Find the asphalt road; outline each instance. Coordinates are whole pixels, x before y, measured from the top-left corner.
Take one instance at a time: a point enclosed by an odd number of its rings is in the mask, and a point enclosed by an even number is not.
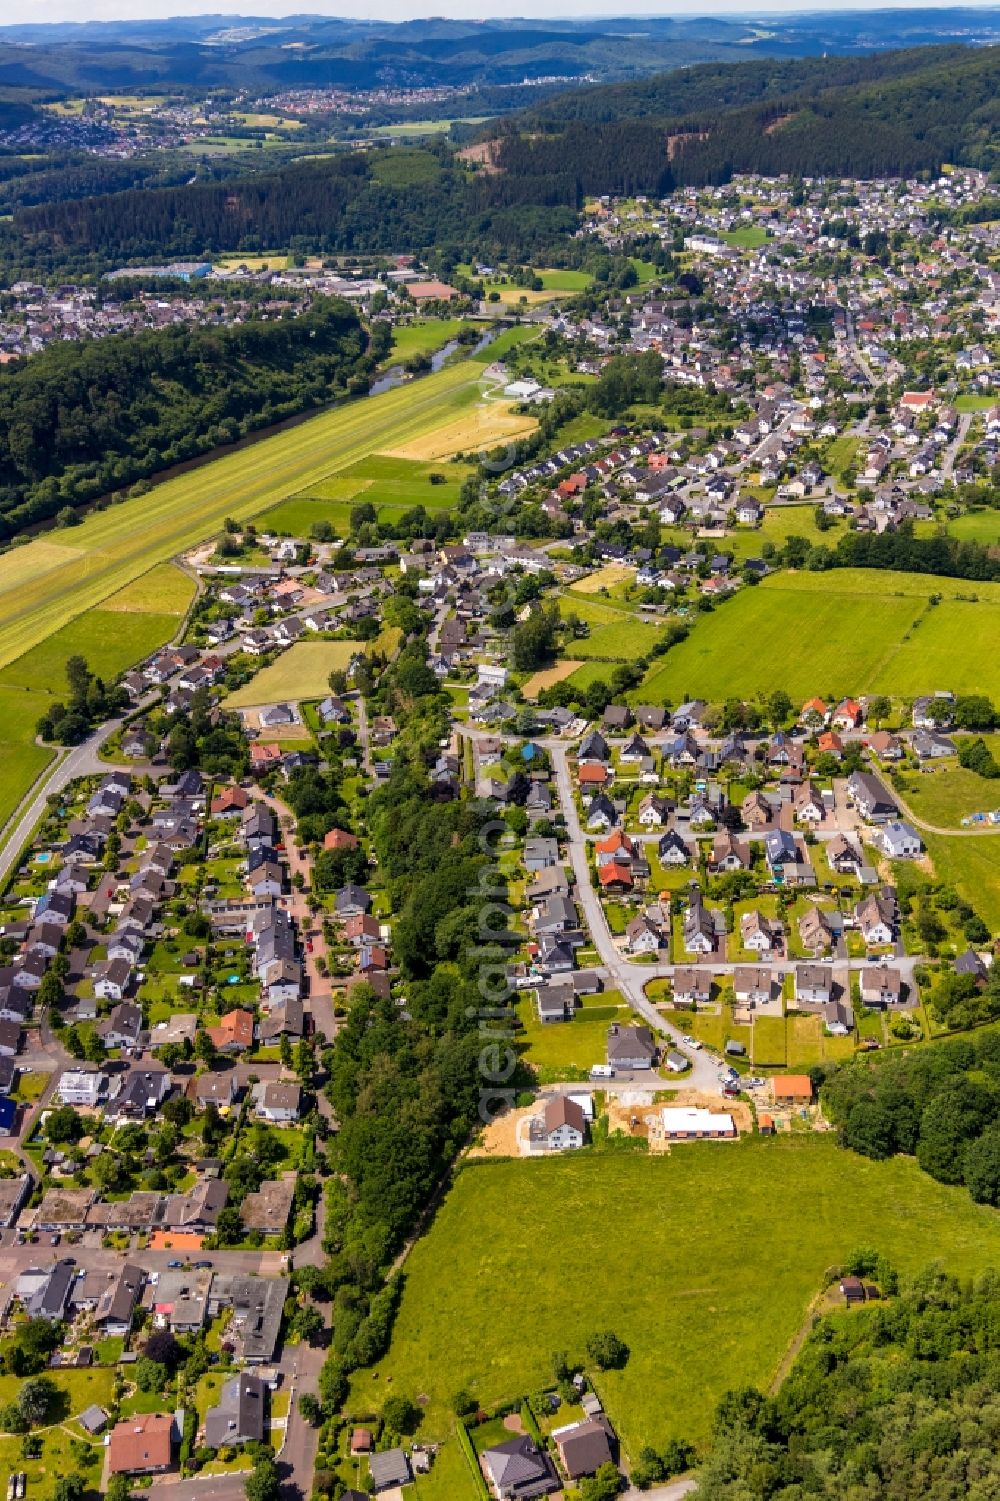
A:
[[[545,741],[551,757],[569,841],[569,853],[577,889],[576,893],[601,962],[613,982],[636,1012],[644,1018],[654,1032],[668,1038],[671,1044],[691,1059],[692,1069],[678,1080],[678,1086],[719,1093],[718,1064],[703,1051],[693,1052],[684,1047],[680,1030],[670,1024],[646,997],[644,987],[651,978],[672,974],[672,966],[642,966],[641,971],[621,954],[614,942],[598,895],[592,886],[587,841],[579,822],[568,765],[566,745],[553,741]]]

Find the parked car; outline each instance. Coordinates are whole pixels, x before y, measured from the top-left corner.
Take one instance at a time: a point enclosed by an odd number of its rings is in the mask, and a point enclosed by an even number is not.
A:
[[[168,1262],[168,1269],[181,1269],[183,1266],[183,1261],[179,1259],[173,1259]]]

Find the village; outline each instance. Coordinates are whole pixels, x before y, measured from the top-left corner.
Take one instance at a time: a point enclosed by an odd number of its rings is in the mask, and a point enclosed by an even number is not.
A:
[[[308,1495],[317,1469],[350,1496],[420,1485],[450,1461],[391,1389],[372,1390],[393,1322],[379,1303],[420,1238],[419,1215],[368,1243],[352,1224],[369,1159],[355,1136],[360,1035],[443,1036],[465,935],[427,886],[481,827],[494,829],[502,995],[492,1017],[514,1081],[501,1107],[446,1138],[462,1171],[515,1162],[527,1176],[605,1156],[712,1161],[838,1137],[821,1092],[830,1071],[967,1032],[995,1016],[995,885],[947,857],[982,848],[996,822],[994,668],[977,613],[994,609],[992,576],[906,573],[911,542],[990,540],[986,489],[1000,450],[990,223],[928,233],[929,203],[965,211],[986,195],[985,178],[967,170],[924,185],[736,181],[724,190],[589,205],[588,229],[617,253],[655,239],[692,281],[679,293],[632,285],[553,298],[489,266],[393,258],[393,269],[236,265],[226,273],[278,316],[318,295],[348,295],[423,336],[440,321],[445,358],[456,358],[456,314],[475,316],[481,453],[471,420],[459,439],[360,457],[333,477],[181,550],[169,565],[191,593],[171,637],[115,680],[112,713],[93,712],[6,832],[0,856],[0,1350],[38,1326],[37,1366],[62,1388],[73,1436],[105,1486],[121,1475],[165,1501],[179,1482],[229,1501],[272,1460]],[[541,1495],[637,1467],[611,1379],[621,1355],[598,1331],[582,1358],[501,1402],[455,1406],[457,1444],[491,1496]],[[146,293],[126,306],[26,286],[1,340],[15,354],[57,338],[199,317],[240,317],[241,304]],[[846,1271],[830,1283],[839,1304],[880,1295]],[[95,678],[86,661],[65,669],[81,715]],[[391,834],[394,807],[419,846],[402,855]],[[202,264],[144,268],[208,280]],[[62,723],[52,707],[38,734],[54,744]],[[416,824],[415,806],[441,816],[442,829]],[[847,252],[873,235],[862,272]]]

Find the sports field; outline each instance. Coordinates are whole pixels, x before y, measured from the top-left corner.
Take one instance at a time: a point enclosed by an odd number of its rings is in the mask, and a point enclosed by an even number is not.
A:
[[[724,1390],[750,1382],[767,1386],[828,1270],[858,1245],[874,1243],[905,1273],[937,1260],[960,1275],[995,1265],[1000,1254],[1000,1214],[974,1205],[965,1190],[941,1186],[902,1157],[878,1164],[838,1149],[833,1139],[809,1135],[731,1143],[694,1143],[674,1148],[668,1156],[574,1154],[547,1160],[483,1163],[465,1168],[406,1264],[406,1284],[389,1354],[355,1382],[356,1407],[377,1409],[386,1391],[429,1396],[425,1430],[441,1437],[452,1427],[450,1397],[467,1387],[485,1404],[537,1390],[551,1378],[551,1353],[560,1349],[581,1360],[588,1334],[612,1328],[632,1351],[624,1370],[598,1376],[599,1390],[629,1453],[672,1436],[705,1441],[715,1403]]]
[[[837,570],[824,573],[780,574],[729,601],[695,623],[690,637],[652,667],[637,692],[637,701],[684,698],[695,694],[716,701],[735,695],[749,697],[781,687],[797,698],[814,693],[837,695],[875,691],[906,696],[946,686],[959,693],[981,692],[1000,697],[1000,586],[888,572]],[[937,606],[927,604],[932,592],[945,596]],[[977,595],[977,603],[956,599],[962,593]]]

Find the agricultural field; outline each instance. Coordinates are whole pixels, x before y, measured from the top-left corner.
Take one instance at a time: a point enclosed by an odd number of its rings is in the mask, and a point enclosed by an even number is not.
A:
[[[439,464],[373,455],[343,473],[318,482],[307,494],[291,497],[265,513],[260,519],[260,526],[274,532],[307,537],[312,526],[321,521],[328,521],[339,534],[347,534],[353,504],[362,501],[373,505],[381,522],[395,521],[419,504],[429,511],[448,509],[457,504],[462,484],[471,470],[469,466],[453,463]]]
[[[125,613],[145,613],[157,615],[172,615],[179,618],[185,615],[194,597],[195,581],[170,562],[155,567],[103,602],[102,610]]]
[[[596,594],[632,578],[632,570],[623,564],[609,563],[570,585],[570,593],[586,595]]]
[[[537,671],[525,681],[522,691],[526,699],[536,699],[543,690],[571,676],[582,664],[575,660],[565,660],[552,667]]]
[[[652,667],[636,693],[636,701],[676,699],[695,693],[717,701],[733,695],[751,697],[781,686],[796,699],[816,692],[833,696],[864,691],[912,695],[946,681],[954,691],[1000,696],[1000,660],[991,644],[1000,638],[1000,591],[996,585],[964,585],[967,592],[977,594],[977,604],[957,599],[963,581],[886,572],[876,576],[865,570],[837,570],[821,574],[778,574],[755,589],[747,589],[696,623],[689,638]],[[945,596],[938,606],[927,605],[931,592]]]
[[[532,414],[516,412],[514,402],[496,399],[486,402],[479,402],[464,414],[385,450],[389,456],[410,460],[445,460],[462,453],[493,449],[505,441],[522,437],[535,431],[538,421]]]
[[[295,702],[323,697],[329,692],[328,679],[331,671],[346,670],[352,656],[360,649],[357,641],[299,641],[224,701],[229,710],[286,701]]]
[[[749,1382],[768,1385],[828,1269],[877,1231],[877,1245],[904,1274],[937,1260],[960,1276],[994,1265],[1000,1252],[1000,1215],[974,1205],[965,1190],[941,1186],[904,1158],[877,1163],[840,1150],[830,1136],[795,1136],[728,1144],[689,1144],[663,1156],[577,1153],[554,1159],[481,1163],[465,1167],[407,1264],[407,1280],[389,1354],[354,1382],[358,1409],[378,1408],[391,1378],[393,1391],[428,1395],[425,1430],[441,1438],[452,1428],[450,1397],[461,1387],[470,1388],[485,1405],[539,1389],[551,1376],[551,1354],[562,1348],[578,1359],[592,1330],[613,1328],[632,1351],[625,1369],[600,1376],[600,1391],[629,1453],[676,1435],[703,1442],[722,1391]],[[566,1247],[572,1268],[539,1257],[541,1246]],[[599,1267],[582,1298],[575,1268]],[[766,1266],[766,1275],[749,1275],[748,1268]]]
[[[88,611],[0,670],[0,828],[16,809],[24,793],[51,762],[54,753],[34,743],[35,726],[39,718],[66,693],[65,665],[70,655],[82,654],[95,674],[109,681],[133,664],[173,638],[194,593],[194,583],[169,563],[140,577],[106,602],[104,607]]]

